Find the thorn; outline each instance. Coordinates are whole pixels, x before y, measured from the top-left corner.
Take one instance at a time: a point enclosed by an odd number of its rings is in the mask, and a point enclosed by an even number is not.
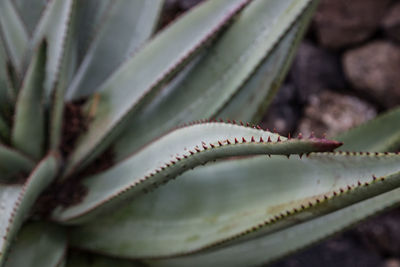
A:
[[[255,140],[253,135],[251,138],[251,142],[253,142],[254,144]]]
[[[299,156],[300,160],[302,158],[303,154],[304,153],[300,153]]]
[[[209,148],[204,144],[202,145],[205,150]]]
[[[222,142],[220,141],[218,141],[219,146],[223,146]]]
[[[263,138],[261,137],[260,136],[259,142],[264,142]]]
[[[379,152],[375,152],[375,155],[378,156],[379,154]]]
[[[223,123],[225,121],[221,118],[220,117],[219,122]]]
[[[291,139],[291,135],[292,134],[288,133],[288,137],[286,137],[290,140]]]
[[[250,125],[247,121],[246,126],[249,127],[250,127]]]
[[[239,143],[236,137],[235,136],[234,142],[235,140],[235,144]]]
[[[319,205],[320,201],[317,197],[316,201]]]
[[[173,166],[176,162],[172,160],[170,162]]]
[[[234,124],[237,124],[235,120],[232,120],[233,125]]]
[[[374,181],[378,180],[376,179],[378,178],[374,175],[372,175]]]
[[[289,159],[290,158],[290,154],[288,154],[285,156]]]
[[[231,120],[227,119],[227,121],[226,119],[227,123],[231,123]]]
[[[228,140],[230,139],[226,139],[227,144],[230,145],[232,143]]]
[[[244,124],[241,120],[239,121],[241,126],[244,126]]]
[[[362,185],[360,181],[357,182],[358,186],[361,186]]]
[[[347,188],[349,190],[351,190],[352,189],[350,185],[348,185]]]
[[[278,135],[277,142],[281,142],[280,136],[279,137]]]
[[[304,211],[305,207],[302,203],[301,208],[302,209],[303,209]]]
[[[314,132],[311,132],[310,137],[309,135],[310,140],[311,138],[315,138]]]
[[[270,157],[268,158],[271,158],[271,154],[266,154]]]
[[[178,161],[182,160],[181,159],[181,158],[177,156],[176,159]]]
[[[344,193],[344,191],[341,187],[340,189],[340,193]]]
[[[328,200],[328,196],[326,195],[324,195],[324,199],[327,200]]]
[[[202,151],[197,147],[195,147],[195,150],[198,152]]]
[[[194,155],[196,153],[190,150],[189,151],[191,155]]]
[[[214,147],[216,146],[211,143],[209,144],[211,148],[216,148]]]
[[[242,143],[246,143],[247,141],[243,136],[242,139]]]
[[[271,142],[271,139],[269,135],[268,138],[267,142]]]
[[[303,137],[302,133],[299,133],[297,139],[302,139]]]
[[[333,193],[334,196],[337,196],[337,194],[335,190]]]

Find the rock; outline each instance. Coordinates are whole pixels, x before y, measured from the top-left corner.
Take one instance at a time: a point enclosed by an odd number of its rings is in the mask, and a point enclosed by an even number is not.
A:
[[[400,256],[400,223],[399,225],[400,217],[400,209],[396,209],[371,219],[357,226],[355,230],[361,241],[368,247],[373,250],[382,255]]]
[[[298,122],[300,115],[299,108],[294,102],[297,98],[295,86],[291,83],[285,83],[280,89],[277,94],[274,98],[265,116],[260,124],[261,128],[273,130],[274,128],[279,134],[286,135],[294,131]]]
[[[340,59],[335,54],[316,46],[309,41],[303,41],[300,45],[292,66],[290,73],[290,77],[298,90],[300,99],[304,103],[308,99],[309,95],[314,94],[326,88],[333,89],[341,89],[346,88],[346,83],[343,72],[342,72]]]
[[[366,94],[372,97],[381,105],[388,108],[400,104],[400,46],[394,44],[388,41],[384,41],[380,40],[369,43],[363,46],[346,52],[343,57],[344,72],[351,83],[360,93]]]
[[[315,16],[314,21],[318,40],[323,46],[336,49],[359,43],[367,39],[376,31],[390,1],[391,0],[322,0]]]
[[[386,34],[391,38],[396,41],[400,42],[400,2],[397,2],[388,10],[382,22],[382,26]]]
[[[400,267],[400,260],[398,259],[393,258],[386,260],[386,261],[384,265],[384,267]]]
[[[356,97],[327,91],[324,91],[320,94],[311,96],[309,103],[305,108],[303,118],[300,122],[298,129],[303,135],[308,136],[313,131],[318,138],[325,133],[329,136],[334,136],[366,121],[371,119],[376,116],[376,111],[374,107]]]
[[[332,238],[331,238],[320,244],[314,246],[304,251],[295,254],[273,264],[266,266],[271,267],[307,267],[314,266],[335,267],[340,266],[345,267],[349,266],[354,267],[377,267],[382,266],[383,261],[380,255],[369,251],[354,239],[351,234],[343,234]]]

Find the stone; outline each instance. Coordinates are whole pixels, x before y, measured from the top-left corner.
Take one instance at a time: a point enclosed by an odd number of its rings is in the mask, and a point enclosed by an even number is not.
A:
[[[336,89],[342,89],[347,86],[341,66],[340,57],[333,53],[315,45],[311,42],[306,40],[300,44],[289,75],[299,93],[299,97],[302,103],[304,104],[310,95],[317,93],[320,91],[328,88],[333,90]]]
[[[386,255],[394,257],[400,256],[400,223],[399,225],[400,217],[400,209],[396,209],[375,217],[367,221],[360,224],[356,227],[355,231],[362,243],[372,251],[374,251],[382,255]]]
[[[300,117],[299,107],[292,103],[297,99],[296,89],[292,83],[285,83],[280,89],[277,94],[274,98],[265,116],[260,124],[261,128],[273,130],[274,129],[279,133],[283,135],[287,135],[295,130],[297,124]]]
[[[315,16],[314,23],[317,37],[319,41],[323,46],[334,49],[342,48],[347,46],[356,44],[366,40],[378,29],[382,18],[391,0],[321,0],[321,1]]]
[[[375,117],[377,112],[375,108],[370,104],[354,96],[337,93],[326,90],[320,94],[311,96],[309,103],[304,110],[304,116],[301,120],[298,129],[304,136],[309,136],[313,131],[318,138],[326,134],[330,137],[332,137]]]
[[[393,5],[387,12],[382,22],[382,26],[385,32],[389,37],[398,42],[400,42],[400,1],[399,1]]]
[[[383,107],[389,108],[400,104],[400,46],[388,41],[382,40],[378,40],[348,51],[344,54],[343,59],[344,72],[353,87],[357,89],[360,93],[368,95]]]

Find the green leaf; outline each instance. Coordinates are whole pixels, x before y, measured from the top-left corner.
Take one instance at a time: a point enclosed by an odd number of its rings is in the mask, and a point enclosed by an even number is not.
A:
[[[345,145],[340,149],[351,151],[375,151],[373,152],[396,151],[400,146],[400,124],[398,123],[400,120],[400,108],[397,108],[376,118],[337,136],[338,140],[342,141]]]
[[[10,0],[2,0],[0,3],[0,29],[1,37],[3,37],[5,46],[8,53],[15,69],[16,69],[19,74],[21,74],[21,66],[24,55],[27,49],[29,37],[24,25],[15,7],[13,2]]]
[[[155,141],[112,168],[99,174],[89,177],[82,182],[89,189],[83,200],[78,204],[70,207],[65,210],[57,209],[53,215],[55,220],[64,221],[81,222],[87,220],[112,206],[118,205],[121,200],[151,189],[177,176],[190,168],[221,158],[260,154],[275,154],[284,155],[306,153],[314,151],[328,151],[338,147],[340,143],[323,139],[289,139],[270,132],[232,124],[218,123],[204,123],[178,129],[169,133]]]
[[[46,99],[48,99],[54,89],[59,73],[61,60],[64,53],[65,40],[68,35],[67,34],[71,20],[73,5],[76,0],[50,0],[47,5],[32,37],[32,47],[38,46],[43,39],[46,39],[48,43],[47,56],[45,88],[46,95]]]
[[[53,180],[56,176],[58,169],[58,156],[50,154],[43,159],[33,171],[23,185],[0,185],[0,208],[2,216],[0,218],[0,266],[3,266],[9,247],[20,228],[35,201],[40,194]]]
[[[33,32],[39,20],[42,13],[45,8],[48,1],[46,0],[14,0],[16,6],[20,12],[22,19],[28,30],[31,34]]]
[[[3,182],[12,182],[15,177],[15,175],[23,173],[29,173],[33,168],[35,164],[33,160],[23,155],[19,152],[0,144],[0,184]]]
[[[288,254],[296,251],[310,244],[314,243],[358,222],[385,209],[395,205],[400,201],[400,188],[395,190],[385,193],[321,217],[278,231],[274,233],[217,250],[206,253],[162,260],[154,260],[146,262],[151,266],[175,267],[186,266],[221,266],[238,267],[257,266],[275,260]]]
[[[250,0],[221,0],[219,1],[207,1],[184,15],[176,22],[153,38],[148,44],[131,58],[126,61],[101,87],[101,93],[95,97],[92,111],[94,118],[87,132],[78,140],[75,151],[71,154],[66,173],[70,174],[73,169],[80,168],[86,165],[111,144],[126,125],[131,114],[135,113],[139,107],[151,99],[159,92],[162,85],[172,77],[176,71],[180,70],[189,60],[228,24],[232,19]]]
[[[86,53],[85,57],[72,82],[67,94],[67,99],[84,97],[89,95],[96,91],[101,84],[106,80],[115,69],[147,40],[151,36],[158,21],[158,16],[164,0],[120,0],[112,3],[95,37]]]
[[[22,227],[18,234],[7,259],[4,267],[20,267],[24,266],[41,267],[56,267],[63,259],[65,257],[67,245],[67,238],[63,228],[52,224],[40,222],[30,223]]]
[[[81,252],[77,253],[78,252],[72,252],[68,257],[66,267],[108,267],[112,266],[125,267],[141,267],[145,265],[143,265],[132,261],[121,259],[117,259],[108,257],[101,255],[89,254],[85,254]]]
[[[35,53],[31,63],[27,71],[18,96],[14,118],[11,141],[14,147],[36,159],[40,159],[44,150],[45,134],[44,93],[44,86],[46,62],[47,43],[43,41]]]
[[[153,139],[181,123],[193,120],[215,117],[221,110],[252,76],[264,59],[271,60],[274,70],[279,70],[279,65],[284,64],[278,60],[274,52],[282,37],[285,43],[292,43],[294,34],[290,32],[288,38],[283,38],[290,28],[306,9],[307,5],[314,5],[316,1],[303,0],[299,1],[289,0],[274,0],[270,1],[256,0],[249,5],[227,31],[219,38],[213,46],[206,51],[184,77],[178,77],[177,85],[173,85],[159,94],[154,101],[133,115],[122,135],[116,142],[115,148],[117,160],[125,157]],[[242,110],[253,109],[248,106],[237,106]],[[285,51],[281,51],[282,57],[286,56],[288,47],[284,47]]]
[[[2,39],[0,37],[0,115],[6,116],[6,115],[10,116],[11,112],[11,108],[12,104],[11,103],[15,96],[14,91],[11,85],[11,80],[9,76],[9,68],[11,67],[9,64],[9,59],[6,52]]]
[[[400,171],[400,155],[348,155],[344,153],[312,153],[306,157],[293,156],[289,159],[281,156],[266,157],[262,156],[244,159],[235,159],[202,167],[185,173],[176,180],[146,195],[139,196],[130,202],[126,202],[115,211],[97,219],[90,223],[76,228],[72,231],[71,240],[73,245],[84,249],[121,257],[142,258],[167,257],[195,252],[229,242],[238,238],[242,239],[273,232],[292,225],[345,207],[378,194],[389,191],[400,185],[400,174],[389,176]],[[379,180],[386,176],[385,182]],[[375,182],[373,176],[377,177]]]
[[[9,127],[4,119],[3,119],[0,114],[0,140],[7,141],[9,139],[10,135],[10,131]]]
[[[304,10],[302,15],[297,21],[285,34],[275,46],[270,55],[256,68],[252,74],[224,107],[220,109],[216,117],[247,121],[259,122],[279,88],[288,71],[297,50],[298,45],[302,39],[305,31],[316,8],[318,1],[311,1],[306,9]]]

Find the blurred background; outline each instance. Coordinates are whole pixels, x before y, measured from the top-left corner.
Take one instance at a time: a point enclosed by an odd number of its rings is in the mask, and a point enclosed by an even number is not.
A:
[[[260,125],[265,128],[274,129],[285,135],[302,132],[304,136],[313,132],[320,137],[325,133],[330,137],[373,118],[378,114],[400,104],[400,0],[321,0],[320,4],[304,40],[301,44],[288,76]],[[268,266],[276,267],[335,266],[348,267],[400,267],[400,209],[395,209],[370,219],[337,236]],[[181,14],[203,0],[167,0],[161,27],[165,26]]]

